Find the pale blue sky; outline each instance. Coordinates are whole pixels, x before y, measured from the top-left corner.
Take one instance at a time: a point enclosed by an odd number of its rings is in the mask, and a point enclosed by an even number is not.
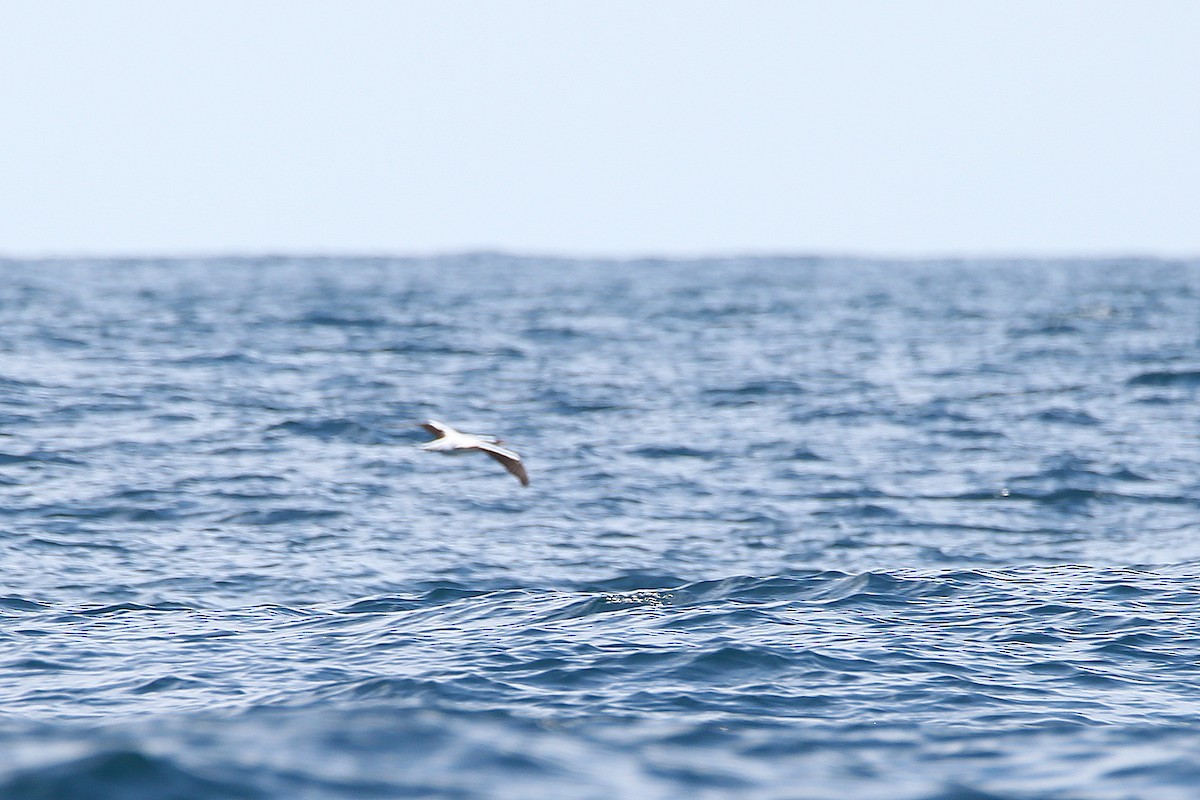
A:
[[[1200,1],[928,0],[806,2],[670,0],[411,2],[268,0],[0,0],[0,255],[263,253],[421,253],[487,248],[536,253],[614,255],[770,252],[924,255],[1113,254],[1200,255]]]

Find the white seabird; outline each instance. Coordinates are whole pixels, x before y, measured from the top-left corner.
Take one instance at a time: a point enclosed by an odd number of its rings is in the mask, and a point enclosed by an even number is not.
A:
[[[476,435],[459,432],[450,426],[435,420],[428,420],[420,426],[437,438],[419,446],[422,450],[443,452],[464,451],[478,451],[487,454],[503,465],[506,470],[517,478],[523,486],[529,486],[529,478],[519,455],[512,451],[499,446],[502,441],[493,437]]]

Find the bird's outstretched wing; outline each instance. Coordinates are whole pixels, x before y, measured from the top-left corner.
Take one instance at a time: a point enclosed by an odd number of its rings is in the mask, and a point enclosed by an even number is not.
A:
[[[505,469],[519,480],[522,486],[529,486],[529,480],[526,470],[519,456],[514,452],[490,443],[480,444],[476,448],[490,456],[503,465]]]
[[[443,437],[453,430],[448,426],[438,421],[430,419],[420,424],[420,426],[429,433],[437,437]]]

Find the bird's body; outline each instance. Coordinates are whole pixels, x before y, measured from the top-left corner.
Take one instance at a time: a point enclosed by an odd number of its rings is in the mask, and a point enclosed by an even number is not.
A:
[[[420,426],[437,438],[419,446],[423,450],[451,453],[456,452],[477,451],[487,454],[501,464],[504,468],[518,479],[523,486],[529,486],[529,479],[519,454],[500,446],[501,441],[493,437],[463,433],[437,420],[428,420]]]

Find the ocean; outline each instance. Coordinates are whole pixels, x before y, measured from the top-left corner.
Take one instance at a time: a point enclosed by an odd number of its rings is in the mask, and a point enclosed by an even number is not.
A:
[[[6,800],[194,800],[236,798],[786,799],[1196,798],[1200,773],[1200,263],[1148,259],[904,261],[822,258],[580,260],[482,253],[424,258],[252,258],[0,261],[0,796]],[[528,465],[528,489],[486,456],[420,452],[425,418],[502,438]]]

